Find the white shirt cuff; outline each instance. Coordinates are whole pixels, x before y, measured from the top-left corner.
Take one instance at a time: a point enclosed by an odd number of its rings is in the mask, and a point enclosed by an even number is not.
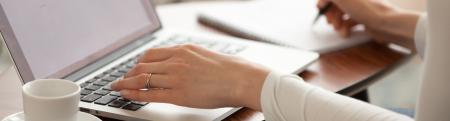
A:
[[[283,74],[276,72],[271,72],[266,78],[265,82],[264,82],[261,94],[261,108],[266,120],[269,121],[288,121],[284,118],[293,119],[300,121],[304,121],[303,110],[304,112],[304,105],[307,93],[307,92],[313,88],[313,86],[306,84],[301,78],[296,75],[288,74]],[[298,111],[300,110],[302,111],[296,113],[292,113],[292,111]],[[300,107],[292,106],[294,105],[298,105]],[[294,115],[290,114],[296,114]]]
[[[421,15],[417,23],[415,31],[415,36],[414,40],[415,40],[416,49],[419,54],[422,58],[424,57],[425,47],[426,47],[427,33],[428,30],[427,25],[428,25],[427,14],[425,13]]]

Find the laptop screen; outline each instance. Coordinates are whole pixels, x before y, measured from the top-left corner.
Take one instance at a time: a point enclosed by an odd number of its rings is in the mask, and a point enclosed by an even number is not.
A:
[[[10,50],[19,52],[11,52],[15,62],[19,69],[24,71],[21,75],[27,71],[32,73],[33,78],[29,79],[46,78],[59,78],[77,70],[84,66],[129,43],[139,37],[156,29],[160,26],[153,9],[148,1],[144,0],[0,0],[2,10],[1,27],[3,35]],[[26,82],[32,80],[22,78]],[[9,24],[8,28],[3,24]],[[6,17],[7,22],[3,21]],[[15,41],[11,42],[13,38]],[[23,56],[23,58],[18,57]]]

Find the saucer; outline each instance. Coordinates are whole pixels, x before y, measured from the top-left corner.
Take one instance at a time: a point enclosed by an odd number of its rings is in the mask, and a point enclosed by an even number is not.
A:
[[[77,117],[78,115],[78,121],[101,121],[100,119],[90,114],[82,112],[78,112]],[[25,121],[24,113],[23,112],[19,112],[8,116],[1,120],[2,121]]]

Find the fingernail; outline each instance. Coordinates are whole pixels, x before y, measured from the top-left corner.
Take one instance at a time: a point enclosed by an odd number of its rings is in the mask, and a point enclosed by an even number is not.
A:
[[[121,90],[120,93],[122,96],[127,96],[131,93],[127,90]]]
[[[330,1],[320,1],[318,4],[319,9],[321,9],[325,7],[326,5],[330,3]]]
[[[319,2],[318,7],[320,9],[321,9],[325,6],[326,2]]]
[[[116,82],[114,82],[110,85],[112,90],[117,90],[116,87]]]

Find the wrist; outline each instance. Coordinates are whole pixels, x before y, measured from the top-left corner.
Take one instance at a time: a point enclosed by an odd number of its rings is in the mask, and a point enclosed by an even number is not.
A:
[[[237,92],[236,96],[238,99],[240,106],[246,107],[250,108],[254,110],[261,111],[261,104],[260,100],[261,96],[261,91],[264,83],[266,79],[270,72],[270,70],[260,65],[256,64],[247,64],[251,66],[245,66],[250,68],[243,69],[242,74],[241,72],[243,78],[239,79],[239,85],[236,92]]]

